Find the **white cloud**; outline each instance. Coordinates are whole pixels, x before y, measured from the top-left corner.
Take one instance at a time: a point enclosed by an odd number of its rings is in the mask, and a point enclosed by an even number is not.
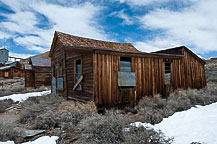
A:
[[[32,56],[34,55],[28,54],[17,53],[9,52],[9,55],[13,57],[22,58],[27,58],[31,56]]]
[[[157,39],[146,41],[138,41],[134,43],[135,46],[138,50],[146,52],[152,52],[160,50],[167,48],[178,47],[176,46],[181,46],[181,43],[177,41],[172,41],[169,39],[159,38],[155,38]]]
[[[4,15],[8,20],[0,22],[0,26],[8,31],[13,35],[15,35],[14,41],[18,44],[26,47],[27,49],[42,52],[46,51],[50,48],[54,32],[56,30],[76,35],[81,36],[103,40],[107,40],[107,36],[103,30],[97,22],[97,17],[101,9],[88,2],[81,4],[70,2],[71,6],[64,6],[43,1],[25,0],[4,0],[2,2],[10,7],[16,13]],[[38,24],[44,23],[37,18],[38,13],[44,16],[48,19],[49,23],[49,29],[44,29],[37,27],[37,23]]]
[[[169,1],[171,0],[117,0],[121,3],[128,3],[129,5],[136,6],[142,6],[149,5],[155,3],[153,4],[164,3]]]
[[[193,3],[201,0],[180,0],[182,1],[178,0],[113,0],[115,1],[119,1],[121,3],[126,3],[132,7],[136,8],[145,6],[151,6],[149,5],[155,6],[153,7],[160,6],[162,4],[172,3],[175,4],[180,3],[184,4],[188,4],[189,2]]]
[[[131,17],[124,13],[124,10],[122,10],[117,12],[113,12],[109,15],[111,16],[115,16],[119,18],[123,19],[123,21],[122,25],[130,25],[134,24],[134,22],[133,17]]]
[[[101,9],[89,3],[87,3],[70,7],[65,7],[57,5],[51,4],[38,3],[33,6],[34,9],[47,17],[50,21],[54,23],[53,28],[57,30],[77,35],[82,36],[99,39],[107,39],[105,34],[104,32],[100,30],[99,26],[98,26],[96,17],[98,12]]]
[[[37,19],[33,13],[32,12],[28,12],[26,11],[24,12],[18,12],[14,14],[9,14],[5,15],[7,18],[7,22],[1,22],[1,24],[0,25],[8,30],[12,32],[16,32],[22,34],[27,34],[34,31],[32,30],[35,30],[35,26],[37,23]]]
[[[167,39],[169,42],[178,41],[183,45],[187,45],[195,47],[194,52],[204,53],[212,51],[217,51],[217,21],[216,16],[217,10],[216,8],[217,4],[217,0],[201,1],[203,0],[195,2],[191,7],[186,8],[181,11],[172,11],[164,9],[158,9],[151,12],[140,18],[140,22],[142,23],[144,29],[161,30],[166,31],[163,33],[167,36],[162,39]],[[160,46],[155,45],[160,48]]]
[[[12,37],[12,35],[5,32],[0,31],[0,39],[5,39],[3,38],[7,39]]]

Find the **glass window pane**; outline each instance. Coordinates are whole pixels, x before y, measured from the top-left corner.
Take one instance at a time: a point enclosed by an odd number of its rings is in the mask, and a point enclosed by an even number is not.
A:
[[[79,59],[80,60],[76,60],[76,73],[81,73],[81,60]]]
[[[120,62],[120,71],[125,72],[131,72],[132,70],[132,69],[131,66],[132,68],[131,63],[131,59],[129,58],[121,57]]]

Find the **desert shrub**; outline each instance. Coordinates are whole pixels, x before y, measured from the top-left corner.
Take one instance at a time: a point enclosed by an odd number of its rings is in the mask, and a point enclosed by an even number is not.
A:
[[[214,62],[215,61],[211,61],[205,65],[205,69],[207,82],[212,82],[217,83],[217,72],[216,74],[217,68],[217,62],[216,61]]]
[[[127,130],[125,133],[125,140],[124,144],[170,144],[174,141],[173,140],[172,138],[166,138],[164,134],[161,131],[157,132],[150,128],[145,127],[141,126],[139,127],[131,127],[128,132]]]
[[[106,112],[105,115],[98,115],[100,114],[93,115],[82,120],[78,125],[80,137],[75,143],[83,144],[86,143],[91,143],[95,144],[100,143],[110,144],[114,143],[118,143],[131,144],[129,143],[138,144],[142,143],[153,144],[164,144],[169,143],[173,140],[169,139],[166,139],[162,132],[155,132],[153,129],[141,127],[136,127],[129,125],[129,122],[126,116],[118,112],[112,110]]]
[[[57,127],[58,121],[58,115],[52,111],[47,111],[46,113],[40,114],[40,115],[36,117],[34,128],[39,129],[48,129]]]
[[[44,113],[37,116],[35,120],[34,128],[39,129],[50,129],[55,128],[57,127],[62,129],[63,130],[69,131],[74,129],[77,125],[85,116],[84,114],[77,112],[69,112],[59,113],[52,111],[48,111]]]
[[[124,138],[123,129],[127,126],[128,122],[126,118],[122,115],[114,113],[110,112],[112,113],[107,113],[107,114],[102,116],[100,115],[95,115],[87,118],[81,121],[81,122],[78,126],[80,130],[81,135],[80,139],[75,143],[118,143],[124,142]]]
[[[196,89],[189,89],[185,90],[179,89],[170,94],[170,96],[166,99],[161,98],[159,95],[153,97],[145,97],[139,101],[138,105],[135,108],[138,112],[141,118],[141,121],[150,123],[155,124],[160,122],[164,118],[170,116],[176,112],[186,110],[196,105],[205,105],[217,102],[217,84],[213,83],[208,83],[206,88],[198,90]]]
[[[5,112],[6,109],[8,108],[14,103],[13,100],[9,99],[4,99],[6,100],[1,100],[0,103],[0,113]]]
[[[0,97],[1,97],[13,94],[14,93],[4,88],[2,89],[0,89]]]
[[[11,126],[4,124],[0,123],[0,141],[4,141],[13,140],[19,135],[20,135],[21,132],[17,131]]]
[[[10,90],[12,93],[17,92],[21,92],[25,90],[25,87],[21,85],[17,85],[17,86],[10,89]]]
[[[71,131],[76,128],[77,124],[83,119],[96,113],[96,108],[94,104],[95,103],[90,103],[84,104],[80,102],[76,102],[73,101],[69,102],[63,102],[63,104],[59,105],[59,109],[61,109],[63,105],[64,106],[68,108],[66,110],[54,111],[50,110],[43,112],[45,113],[40,114],[36,117],[35,122],[34,128],[38,128],[49,129],[53,128],[58,127],[65,131]],[[69,107],[66,106],[68,105]]]
[[[20,115],[20,122],[22,123],[26,123],[31,122],[39,115],[44,113],[48,111],[52,111],[54,112],[57,108],[59,104],[60,104],[62,100],[63,102],[63,98],[59,97],[60,96],[50,94],[50,95],[38,97],[31,97],[24,101],[23,106],[23,110]]]

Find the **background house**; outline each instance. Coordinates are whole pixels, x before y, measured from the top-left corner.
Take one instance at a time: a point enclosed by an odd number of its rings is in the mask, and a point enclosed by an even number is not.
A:
[[[44,53],[37,56],[31,57],[28,60],[28,64],[25,64],[25,87],[30,88],[38,88],[42,86],[51,86],[51,61],[49,57],[48,59],[48,54]]]
[[[94,101],[99,106],[113,105],[127,102],[128,103],[133,103],[138,101],[143,96],[153,96],[159,93],[166,97],[168,89],[187,88],[201,88],[206,86],[204,66],[203,60],[193,54],[186,48],[187,53],[176,52],[176,53],[163,52],[151,53],[146,53],[138,51],[134,46],[128,43],[122,43],[108,42],[73,36],[59,32],[55,32],[49,56],[51,57],[52,73],[52,93],[56,93],[65,97],[82,101]],[[190,80],[185,81],[187,75],[192,75]],[[180,67],[186,67],[184,69]]]
[[[24,70],[21,63],[20,63],[16,61],[14,62],[9,62],[3,63],[5,64],[1,66],[0,69],[0,77],[3,78],[9,78],[20,77],[24,77]]]

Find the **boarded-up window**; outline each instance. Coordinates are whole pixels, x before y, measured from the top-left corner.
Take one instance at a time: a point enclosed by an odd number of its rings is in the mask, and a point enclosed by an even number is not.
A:
[[[63,77],[58,77],[57,82],[57,88],[59,89],[63,89],[64,88],[64,84],[63,81],[64,83]]]
[[[81,59],[77,59],[76,61],[75,59],[75,82],[76,84],[78,80],[79,82],[80,77],[81,79],[82,71],[82,60]],[[82,86],[81,81],[77,86],[75,90],[80,91],[82,90]]]
[[[166,59],[164,60],[165,74],[165,83],[166,85],[171,84],[171,60],[170,59]]]
[[[123,72],[131,72],[132,70],[131,58],[129,57],[120,57],[120,71]]]

